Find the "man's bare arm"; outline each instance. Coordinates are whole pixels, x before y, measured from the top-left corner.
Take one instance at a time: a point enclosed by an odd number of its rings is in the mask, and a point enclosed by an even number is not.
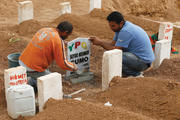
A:
[[[122,50],[122,47],[119,47],[115,46],[115,41],[110,42],[112,43],[104,42],[104,40],[101,44],[101,48],[102,47],[107,50],[120,49]]]
[[[110,42],[102,41],[98,38],[96,37],[90,37],[89,41],[90,40],[94,45],[100,46],[107,50],[120,49],[122,50],[122,47],[119,47],[115,46],[115,43],[117,42],[113,41]]]

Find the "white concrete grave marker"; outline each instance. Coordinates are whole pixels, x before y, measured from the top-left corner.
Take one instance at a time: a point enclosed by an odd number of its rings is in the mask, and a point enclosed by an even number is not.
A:
[[[28,20],[33,19],[34,16],[33,11],[33,5],[32,1],[22,1],[24,2],[19,2],[18,7],[18,22],[19,24],[24,21]]]
[[[37,81],[38,79],[37,83],[38,81],[38,94],[39,110],[40,112],[44,110],[43,109],[45,102],[47,102],[48,99],[51,98],[59,100],[63,98],[62,83],[62,81],[61,74],[57,73],[53,73],[46,75],[38,78]]]
[[[96,8],[101,9],[101,2],[103,1],[99,0],[90,0],[90,12],[94,9]]]
[[[71,6],[70,2],[62,2],[64,3],[60,3],[60,9],[61,7],[60,14],[60,15],[68,13],[70,14],[71,12]]]
[[[159,32],[158,39],[161,40],[168,40],[172,41],[173,33],[173,24],[169,22],[162,22],[161,24],[160,22]]]
[[[15,86],[20,85],[27,84],[27,78],[26,69],[24,67],[20,66],[12,68],[8,69],[5,69],[4,74],[5,90],[7,93],[7,89],[11,86]]]
[[[157,41],[155,45],[155,56],[154,67],[155,69],[159,67],[164,59],[170,59],[171,47],[171,41],[169,40],[160,40],[162,41]]]
[[[121,78],[122,74],[122,51],[117,49],[113,49],[115,50],[112,50],[104,52],[103,56],[102,67],[102,89],[103,91],[107,89],[108,89],[109,85],[110,81],[111,83],[112,78],[116,76],[120,76]]]

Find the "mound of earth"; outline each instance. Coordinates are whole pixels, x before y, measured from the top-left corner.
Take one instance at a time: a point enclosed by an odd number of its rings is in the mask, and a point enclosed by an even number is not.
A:
[[[117,10],[125,14],[132,14],[137,16],[141,15],[154,17],[162,17],[167,18],[167,15],[173,15],[173,17],[177,17],[178,19],[177,15],[178,15],[177,12],[175,13],[177,14],[173,14],[175,12],[173,11],[177,11],[179,10],[179,0],[170,0],[172,1],[166,0],[158,0],[154,1],[144,0],[125,0],[127,1],[121,0],[104,0],[103,3],[103,9],[110,10]]]
[[[0,3],[0,17],[5,17],[16,16],[17,14],[18,8],[17,7],[18,5],[16,1],[14,0],[1,0]]]
[[[105,106],[102,104],[95,104],[83,101],[67,100],[56,101],[51,99],[47,102],[47,103],[44,111],[38,114],[30,120],[48,120],[46,119],[58,120],[62,119],[63,120],[102,120],[120,120],[124,119],[129,120],[153,120],[140,114],[138,114],[124,110],[125,109],[110,107]]]
[[[43,27],[40,22],[39,22],[36,20],[27,20],[29,21],[25,21],[19,24],[17,29],[19,34],[19,35],[23,36],[27,36],[31,35],[31,36],[37,32],[37,31]]]
[[[165,59],[160,66],[160,67],[154,70],[155,69],[151,69],[151,70],[146,72],[145,75],[146,76],[154,77],[163,79],[167,79],[174,80],[180,82],[180,73],[179,75],[180,71],[180,59],[178,58],[174,58],[172,59]]]
[[[3,72],[8,66],[7,55],[16,52],[21,52],[26,47],[27,43],[31,40],[33,35],[41,28],[47,26],[56,27],[59,22],[67,20],[71,22],[74,26],[73,34],[68,39],[68,41],[78,37],[83,37],[96,36],[106,41],[111,41],[114,35],[110,28],[106,19],[107,15],[113,10],[117,10],[123,13],[126,20],[133,22],[141,27],[150,35],[158,31],[159,29],[159,24],[142,19],[148,15],[150,19],[154,19],[157,17],[163,18],[162,20],[180,21],[180,16],[179,12],[180,8],[180,4],[179,0],[158,0],[154,1],[142,0],[103,0],[103,10],[94,9],[90,14],[80,15],[89,12],[89,1],[81,0],[73,1],[75,0],[70,0],[72,7],[72,14],[66,14],[59,17],[59,2],[63,2],[67,0],[33,0],[34,6],[35,20],[30,20],[14,26],[16,24],[17,14],[17,7],[18,5],[16,1],[24,1],[22,0],[1,0],[0,5],[0,50],[0,58],[1,62],[0,75],[0,115],[1,119],[10,119],[7,114],[4,92],[4,85]],[[179,83],[174,82],[179,80],[179,59],[173,59],[169,60],[165,60],[158,70],[149,71],[144,75],[154,78],[128,78],[130,79],[115,78],[111,84],[111,88],[107,91],[96,94],[98,90],[94,86],[87,92],[92,94],[88,97],[89,102],[82,102],[69,100],[57,101],[50,100],[44,112],[40,113],[32,119],[74,119],[72,120],[81,119],[151,119],[143,116],[144,115],[157,119],[174,120],[180,119],[179,109],[180,105],[180,90]],[[101,83],[102,56],[105,49],[96,46],[92,46],[91,51],[91,69],[95,74],[95,82]],[[174,28],[173,43],[174,44],[180,45],[180,29]],[[103,106],[103,104],[108,101],[114,105],[111,108]],[[12,38],[20,38],[20,41],[14,42],[8,42]],[[71,86],[62,86],[67,90],[75,89]],[[77,91],[81,87],[87,87],[81,83],[80,87],[76,87]],[[53,68],[54,71],[59,70],[59,67]],[[51,23],[42,21],[53,20]],[[30,118],[21,118],[25,120]],[[171,80],[164,80],[169,79]]]
[[[180,109],[179,111],[180,103],[180,84],[175,82],[170,81],[161,79],[149,78],[126,78],[114,77],[111,83],[111,86],[107,91],[99,93],[89,98],[94,102],[99,102],[104,103],[108,101],[114,106],[117,107],[122,107],[131,111],[138,112],[136,113],[141,113],[144,115],[152,117],[157,119],[170,120],[175,120],[180,119]]]

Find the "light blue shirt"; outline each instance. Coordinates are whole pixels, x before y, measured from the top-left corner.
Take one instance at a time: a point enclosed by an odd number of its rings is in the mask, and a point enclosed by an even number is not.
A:
[[[20,66],[21,66],[25,67],[27,71],[36,71],[28,67],[20,60],[19,61]]]
[[[134,54],[141,59],[146,63],[151,63],[153,62],[155,58],[154,55],[150,41],[150,40],[146,32],[140,27],[136,25],[131,23],[131,22],[126,21],[123,27],[120,31],[115,33],[114,39],[116,42],[115,46],[123,47],[123,52],[129,52]]]

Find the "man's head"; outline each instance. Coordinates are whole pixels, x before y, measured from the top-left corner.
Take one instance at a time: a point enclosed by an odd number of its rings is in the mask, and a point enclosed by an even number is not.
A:
[[[107,20],[109,21],[110,28],[115,32],[119,32],[122,28],[125,22],[124,18],[122,14],[116,11],[115,11],[111,13],[107,16]]]
[[[58,31],[59,29],[59,34],[60,36],[63,40],[67,38],[72,32],[73,31],[73,27],[71,23],[67,21],[63,21],[65,22],[61,22],[57,27]]]

